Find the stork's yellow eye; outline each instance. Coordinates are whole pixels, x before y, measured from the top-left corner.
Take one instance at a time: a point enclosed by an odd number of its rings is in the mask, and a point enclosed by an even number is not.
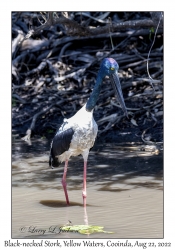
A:
[[[110,68],[112,71],[116,69],[112,67]]]

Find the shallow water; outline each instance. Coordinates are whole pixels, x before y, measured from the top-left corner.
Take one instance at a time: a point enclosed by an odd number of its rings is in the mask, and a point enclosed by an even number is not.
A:
[[[120,238],[163,238],[163,155],[160,151],[158,155],[151,152],[140,151],[140,146],[111,144],[97,145],[91,150],[88,161],[87,178],[87,205],[86,212],[82,204],[83,160],[81,156],[72,158],[69,163],[67,178],[67,186],[70,202],[70,206],[66,205],[64,194],[61,183],[64,165],[63,162],[58,169],[51,169],[48,165],[49,143],[45,140],[35,140],[31,146],[22,141],[14,140],[12,149],[12,238]],[[68,223],[75,225],[84,224],[103,226],[105,231],[113,232],[112,234],[100,233],[85,235],[69,232],[60,232],[59,227]]]

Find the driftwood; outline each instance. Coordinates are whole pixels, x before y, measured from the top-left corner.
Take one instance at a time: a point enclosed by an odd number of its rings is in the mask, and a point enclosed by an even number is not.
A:
[[[107,21],[102,20],[101,17],[94,17],[87,13],[76,13],[76,15],[85,16],[90,18],[100,23],[105,23],[106,25],[102,27],[96,27],[91,28],[87,26],[83,23],[79,23],[75,21],[72,19],[68,18],[68,13],[63,13],[62,11],[59,15],[55,12],[49,12],[45,14],[44,13],[40,13],[41,16],[44,21],[44,23],[40,22],[41,26],[38,27],[32,30],[26,35],[26,39],[29,39],[28,38],[36,33],[40,32],[40,31],[55,25],[58,24],[64,26],[64,31],[68,34],[66,35],[77,36],[75,35],[82,36],[94,36],[106,33],[110,32],[114,33],[118,31],[118,30],[122,30],[130,28],[138,29],[139,28],[148,28],[157,27],[157,24],[160,18],[161,21],[160,24],[160,27],[163,27],[163,13],[158,11],[156,16],[153,11],[152,13],[151,11],[151,17],[150,19],[138,20],[132,20],[121,22],[120,21],[116,22],[112,22],[110,17]]]
[[[55,12],[42,13],[28,12],[12,12],[12,103],[13,129],[19,132],[25,139],[29,141],[32,133],[41,134],[54,133],[58,126],[62,121],[64,117],[68,118],[74,114],[88,99],[93,88],[99,66],[103,58],[108,57],[112,57],[117,60],[120,68],[119,75],[129,116],[129,120],[124,116],[117,102],[113,100],[114,94],[108,79],[105,80],[95,112],[95,118],[99,125],[99,135],[118,129],[136,128],[141,130],[140,135],[141,140],[145,141],[143,132],[151,125],[151,128],[162,127],[163,117],[163,38],[162,34],[163,30],[163,21],[162,12],[152,13],[139,13],[140,19],[136,13],[120,13],[121,18],[118,13],[104,12],[99,13],[63,12],[59,13]],[[154,40],[155,46],[150,50]]]

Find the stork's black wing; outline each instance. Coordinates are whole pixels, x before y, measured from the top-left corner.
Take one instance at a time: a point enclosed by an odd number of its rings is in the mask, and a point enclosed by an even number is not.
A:
[[[60,155],[69,149],[70,144],[74,133],[74,130],[71,128],[70,128],[66,130],[65,131],[56,133],[55,137],[54,137],[52,142],[51,145],[49,161],[49,164],[52,168],[57,167],[59,166],[59,162],[58,157]]]

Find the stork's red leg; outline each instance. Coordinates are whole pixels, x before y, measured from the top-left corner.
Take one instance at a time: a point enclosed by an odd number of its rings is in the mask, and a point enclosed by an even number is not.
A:
[[[67,204],[68,206],[69,204],[69,200],[67,190],[67,186],[66,188],[67,184],[66,181],[66,177],[68,165],[68,160],[66,160],[65,163],[63,176],[62,180],[62,184],[64,191]]]
[[[84,208],[86,205],[86,199],[87,195],[86,190],[86,180],[87,166],[87,161],[84,161],[84,167],[83,182],[83,191],[82,192],[83,200]]]

